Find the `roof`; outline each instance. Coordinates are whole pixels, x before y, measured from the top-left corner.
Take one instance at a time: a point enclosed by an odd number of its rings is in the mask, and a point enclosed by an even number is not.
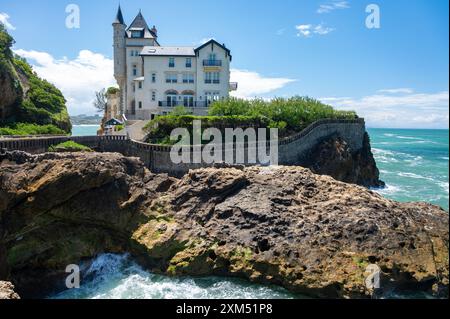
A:
[[[213,39],[210,40],[202,45],[196,48],[195,47],[195,52],[196,52],[211,44],[214,44],[222,48],[223,49],[231,56],[231,51],[227,48],[226,48],[224,44],[220,44],[220,43]]]
[[[123,16],[120,5],[119,5],[117,14],[115,19],[113,23],[114,24],[118,23],[119,24],[124,24],[122,25],[126,24],[124,22]]]
[[[143,56],[186,56],[191,57],[189,56],[195,57],[195,48],[193,47],[172,47],[150,46],[146,46],[142,49],[141,54]]]
[[[107,126],[109,126],[122,125],[123,123],[123,122],[114,118],[111,119],[104,123],[106,124],[103,125]]]
[[[127,30],[127,36],[131,38],[131,31],[144,31],[143,38],[149,39],[156,38],[157,36],[148,26],[140,10],[138,14],[135,18]]]

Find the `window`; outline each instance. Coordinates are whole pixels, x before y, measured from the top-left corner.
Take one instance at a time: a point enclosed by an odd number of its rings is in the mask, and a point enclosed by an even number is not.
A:
[[[218,72],[213,72],[213,83],[215,84],[219,84],[220,82],[220,73]]]
[[[170,68],[174,68],[175,66],[175,58],[171,57],[170,59],[169,57],[169,66]]]
[[[177,106],[177,95],[172,93],[168,93],[166,97],[166,106],[171,107]]]
[[[183,95],[183,106],[188,107],[193,107],[194,105],[194,96],[191,94],[187,94]]]
[[[142,102],[140,101],[139,100],[138,105],[139,109],[142,109]]]
[[[142,83],[140,80],[138,83],[138,88],[141,89],[142,89]]]
[[[183,76],[183,83],[194,83],[194,74],[190,73],[184,73]]]
[[[135,92],[136,90],[135,84],[133,81],[132,86],[132,91]]]
[[[166,83],[177,83],[177,74],[172,73],[168,73],[166,76]]]
[[[220,92],[205,92],[206,105],[208,106],[214,101],[216,101],[220,99]]]
[[[132,50],[130,51],[131,55],[132,56],[136,56],[136,57],[140,55],[139,52],[140,51]]]
[[[192,66],[192,59],[190,58],[186,58],[186,68],[191,68]]]
[[[209,61],[215,61],[216,59],[216,54],[214,53],[210,53],[209,56]]]
[[[220,72],[205,72],[205,83],[208,84],[214,83],[215,84],[219,84],[220,82]]]
[[[133,65],[133,70],[132,73],[133,71],[133,76],[137,76],[137,65]]]
[[[210,72],[205,72],[205,84],[209,84],[212,83],[212,73]]]
[[[139,31],[132,31],[131,33],[131,37],[134,38],[140,38],[141,36],[141,32]]]
[[[156,93],[157,92],[153,91],[151,93],[151,99],[152,101],[156,101]]]
[[[152,83],[156,83],[156,73],[152,73],[151,77],[151,81]]]

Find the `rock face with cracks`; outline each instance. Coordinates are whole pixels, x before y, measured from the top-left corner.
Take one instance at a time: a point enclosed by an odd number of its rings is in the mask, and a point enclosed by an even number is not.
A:
[[[22,297],[35,297],[64,288],[65,267],[105,252],[129,252],[150,271],[171,275],[218,275],[243,277],[255,282],[281,285],[293,292],[315,297],[354,298],[371,296],[365,284],[367,266],[374,263],[381,268],[381,288],[377,293],[407,290],[432,293],[438,296],[448,296],[448,213],[435,206],[421,203],[397,203],[359,186],[338,182],[330,177],[315,175],[310,170],[299,167],[234,167],[206,168],[192,171],[180,179],[150,173],[139,160],[112,153],[44,154],[34,156],[19,152],[0,154],[0,280],[10,280]]]

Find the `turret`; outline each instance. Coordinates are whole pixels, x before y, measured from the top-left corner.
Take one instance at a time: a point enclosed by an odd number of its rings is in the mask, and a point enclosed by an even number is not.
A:
[[[120,86],[121,81],[124,81],[126,77],[126,45],[125,41],[126,35],[126,23],[125,25],[120,5],[115,19],[112,25],[113,26],[114,34],[113,40],[114,46],[114,75]]]
[[[114,76],[119,86],[120,90],[120,94],[119,113],[122,114],[125,112],[125,102],[124,93],[126,89],[126,38],[126,23],[125,25],[120,5],[115,19],[113,23],[112,23],[114,35],[113,35],[114,67]]]

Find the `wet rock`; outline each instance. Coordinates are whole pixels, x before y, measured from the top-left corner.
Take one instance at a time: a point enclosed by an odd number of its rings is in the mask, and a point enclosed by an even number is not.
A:
[[[368,297],[372,292],[365,287],[366,269],[369,264],[376,264],[381,270],[381,293],[404,289],[429,292],[439,296],[448,296],[448,213],[435,206],[422,203],[400,203],[389,200],[363,187],[339,182],[330,177],[317,175],[302,167],[207,168],[191,171],[181,179],[150,173],[139,160],[111,153],[95,153],[27,155],[16,155],[6,153],[0,160],[0,279],[11,279],[22,297],[42,295],[52,290],[63,289],[66,266],[105,252],[128,252],[150,270],[168,275],[206,275],[237,276],[257,282],[281,285],[294,292],[317,297]]]

